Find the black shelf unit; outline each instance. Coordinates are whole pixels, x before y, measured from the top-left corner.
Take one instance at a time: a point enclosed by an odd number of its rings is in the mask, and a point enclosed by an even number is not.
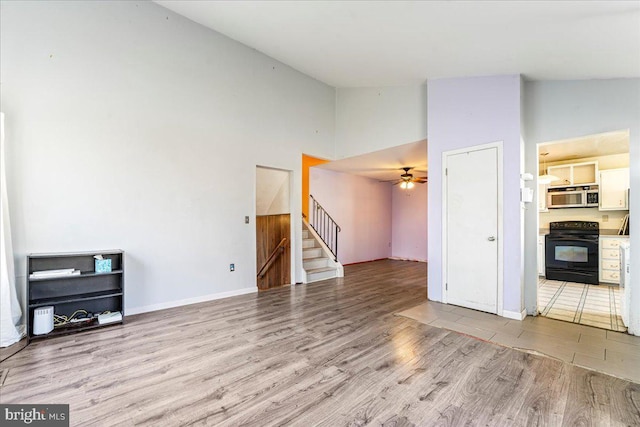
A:
[[[124,304],[124,252],[120,250],[105,250],[84,252],[31,254],[27,256],[27,289],[28,305],[27,328],[29,340],[52,337],[114,325],[123,324],[125,319]],[[55,314],[69,316],[77,310],[82,309],[92,313],[100,313],[106,311],[119,311],[122,315],[122,321],[103,325],[99,325],[96,318],[91,321],[73,323],[60,327],[56,327],[49,334],[39,335],[33,335],[33,315],[35,308],[53,305]],[[36,271],[64,269],[71,268],[80,270],[81,274],[75,275],[40,278],[30,278],[31,274]],[[94,255],[102,255],[104,259],[111,259],[112,272],[95,273]]]

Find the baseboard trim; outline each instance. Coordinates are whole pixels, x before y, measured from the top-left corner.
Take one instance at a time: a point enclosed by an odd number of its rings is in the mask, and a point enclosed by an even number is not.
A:
[[[419,262],[426,263],[429,261],[420,259],[405,258],[401,257],[392,256],[387,259],[404,261]]]
[[[503,317],[515,320],[521,321],[526,317],[527,313],[526,314],[526,309],[524,309],[520,312],[505,310],[503,310],[503,314],[502,315]]]
[[[258,292],[257,287],[252,287],[248,288],[244,288],[237,290],[212,294],[191,298],[144,306],[139,307],[127,308],[125,311],[126,315],[132,315],[155,311],[172,308],[204,302],[236,296],[254,293]]]
[[[352,266],[354,265],[367,263],[379,261],[385,260],[390,258],[378,258],[380,259],[375,259],[363,261],[360,261],[347,264],[343,264],[343,266]]]

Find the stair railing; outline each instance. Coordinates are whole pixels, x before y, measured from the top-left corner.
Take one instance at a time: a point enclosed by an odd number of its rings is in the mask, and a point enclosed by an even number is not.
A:
[[[331,252],[335,261],[338,261],[337,257],[338,249],[338,234],[341,230],[340,226],[335,221],[317,201],[311,194],[310,198],[312,202],[312,210],[310,214],[310,224]]]
[[[287,239],[285,236],[280,242],[277,246],[272,252],[267,260],[257,274],[257,277],[261,279],[265,276],[268,270],[276,259],[284,252],[286,244]]]

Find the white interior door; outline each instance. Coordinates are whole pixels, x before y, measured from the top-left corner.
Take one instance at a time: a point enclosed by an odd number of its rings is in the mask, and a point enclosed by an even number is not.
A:
[[[477,149],[471,148],[467,151],[458,151],[444,154],[445,173],[445,235],[443,239],[446,245],[445,260],[445,302],[487,312],[501,314],[501,304],[499,304],[499,240],[499,216],[501,200],[499,195],[501,174],[499,170],[501,154],[500,145]]]

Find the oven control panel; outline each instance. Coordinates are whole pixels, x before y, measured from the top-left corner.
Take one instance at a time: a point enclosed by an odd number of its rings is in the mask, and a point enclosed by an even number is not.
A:
[[[599,222],[583,221],[560,221],[558,222],[550,222],[550,230],[559,231],[582,231],[599,232]]]

